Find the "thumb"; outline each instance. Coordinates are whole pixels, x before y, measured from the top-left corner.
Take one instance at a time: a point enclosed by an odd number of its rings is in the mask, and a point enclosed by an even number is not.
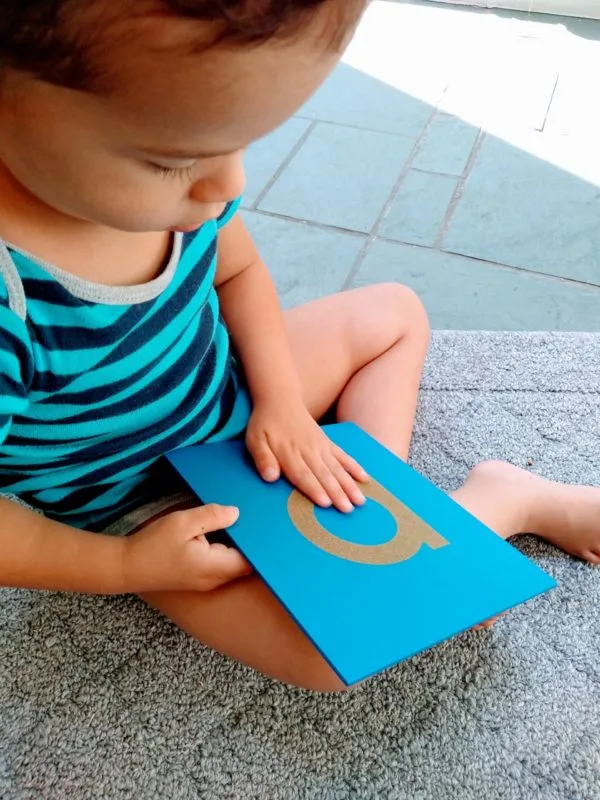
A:
[[[196,537],[203,536],[210,533],[224,529],[233,525],[239,517],[239,511],[236,507],[223,506],[215,504],[210,504],[198,507],[185,512],[186,515],[190,515],[189,522],[189,526],[192,536]]]

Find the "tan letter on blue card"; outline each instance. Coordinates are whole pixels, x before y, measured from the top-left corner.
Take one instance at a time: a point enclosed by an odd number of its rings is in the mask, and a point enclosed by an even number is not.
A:
[[[396,531],[394,537],[387,542],[377,545],[364,545],[352,543],[333,534],[321,525],[316,517],[314,504],[295,489],[288,499],[288,511],[290,519],[299,532],[309,541],[317,547],[339,558],[356,562],[375,565],[385,565],[397,563],[412,558],[425,543],[434,550],[450,544],[403,503],[374,480],[360,485],[364,495],[385,508],[392,516],[396,523]]]

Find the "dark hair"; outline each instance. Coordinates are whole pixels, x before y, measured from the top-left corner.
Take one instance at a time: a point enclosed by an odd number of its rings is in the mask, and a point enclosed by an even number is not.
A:
[[[34,76],[47,82],[76,89],[94,90],[99,82],[101,68],[93,57],[94,44],[106,26],[100,23],[138,14],[139,7],[147,12],[150,5],[155,12],[212,23],[216,33],[210,44],[221,42],[260,43],[273,38],[283,38],[299,31],[310,12],[327,5],[338,11],[333,18],[331,44],[340,44],[348,30],[352,28],[366,4],[366,0],[156,0],[150,4],[135,0],[138,7],[133,11],[134,3],[120,0],[0,0],[0,71],[11,69]]]

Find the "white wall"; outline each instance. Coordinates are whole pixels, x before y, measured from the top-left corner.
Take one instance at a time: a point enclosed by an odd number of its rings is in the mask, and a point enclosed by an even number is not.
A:
[[[488,8],[500,8],[531,12],[550,13],[580,17],[588,17],[600,20],[600,0],[437,0],[441,2],[477,6]]]

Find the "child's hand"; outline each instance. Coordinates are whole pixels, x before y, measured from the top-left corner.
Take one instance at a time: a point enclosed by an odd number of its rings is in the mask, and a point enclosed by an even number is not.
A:
[[[283,473],[287,479],[317,505],[326,507],[332,504],[341,511],[350,512],[354,506],[363,504],[366,500],[356,482],[368,480],[368,476],[359,464],[331,441],[314,420],[302,402],[292,403],[288,402],[258,403],[255,407],[247,429],[246,444],[261,476],[265,481],[274,482]]]
[[[123,581],[127,591],[137,592],[180,590],[210,591],[227,582],[251,574],[251,568],[238,551],[221,544],[210,544],[206,538],[206,534],[231,526],[239,516],[237,509],[214,505],[208,505],[192,509],[173,512],[153,522],[124,541]]]

